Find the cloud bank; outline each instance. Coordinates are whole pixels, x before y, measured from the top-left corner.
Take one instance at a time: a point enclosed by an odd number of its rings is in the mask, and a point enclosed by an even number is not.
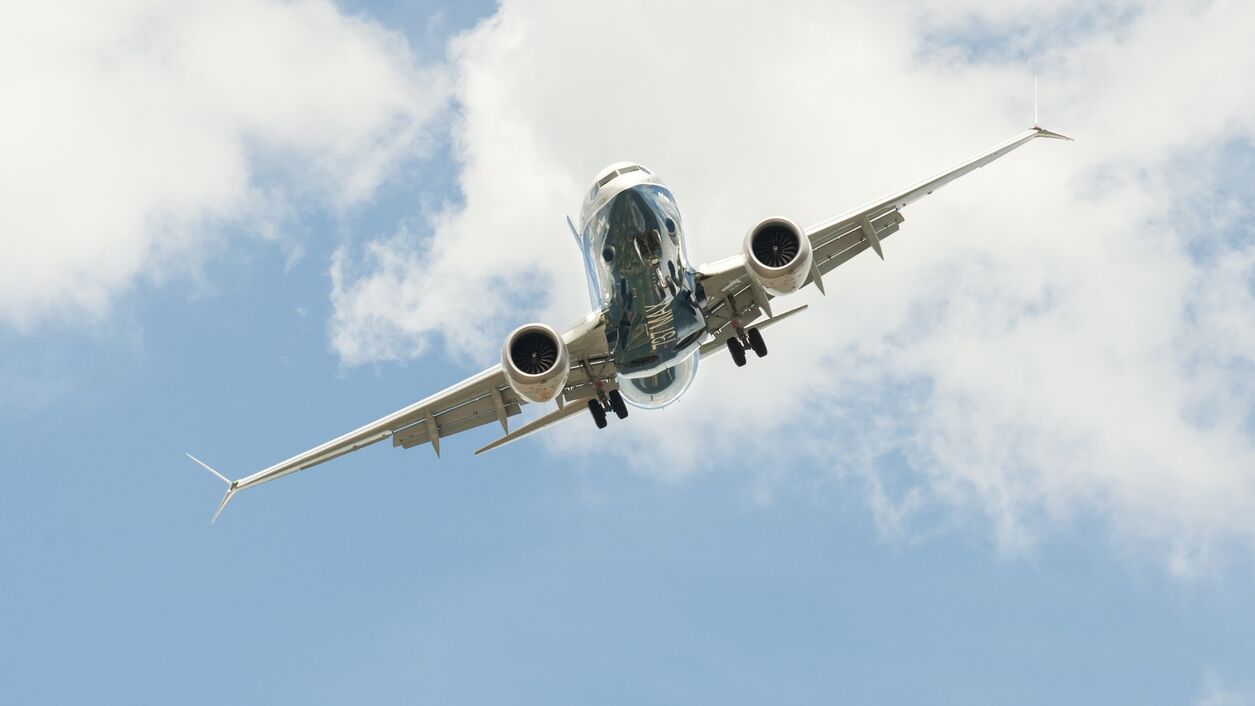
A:
[[[0,46],[0,104],[5,106],[4,130],[0,130],[0,238],[6,254],[0,261],[0,324],[28,331],[41,322],[101,320],[117,297],[142,277],[160,279],[170,272],[193,268],[203,250],[229,228],[269,235],[292,214],[317,201],[334,212],[363,202],[398,161],[413,156],[424,143],[425,128],[446,102],[443,73],[420,66],[402,38],[367,21],[344,15],[329,1],[226,0],[210,3],[132,0],[121,2],[7,3],[0,13],[6,39]]]
[[[596,435],[576,421],[549,437],[557,449],[595,461],[608,452],[667,479],[708,470],[732,460],[760,468],[763,501],[788,481],[864,493],[883,532],[911,538],[975,519],[1006,552],[1027,551],[1044,533],[1096,516],[1117,542],[1147,547],[1174,573],[1191,574],[1235,548],[1247,555],[1255,544],[1255,296],[1255,246],[1251,228],[1255,93],[1239,89],[1255,71],[1255,51],[1246,38],[1255,10],[1242,3],[1074,3],[1043,11],[1039,4],[928,3],[874,7],[861,3],[748,4],[712,14],[691,6],[637,4],[606,7],[504,2],[496,16],[458,39],[452,48],[462,203],[448,206],[424,229],[337,253],[332,342],[347,363],[411,359],[438,338],[456,354],[489,363],[510,326],[533,317],[561,325],[582,315],[586,301],[578,256],[562,226],[598,166],[621,159],[641,160],[669,179],[686,214],[691,256],[700,262],[731,253],[750,224],[775,213],[812,223],[933,172],[1027,126],[1032,116],[1031,76],[1042,74],[1042,122],[1081,139],[1076,144],[1036,143],[910,208],[902,231],[887,243],[887,263],[860,258],[827,277],[829,293],[797,322],[771,331],[772,356],[743,370],[710,359],[682,408],[643,415]]]
[[[1047,11],[1029,3],[785,4],[732,6],[719,13],[662,4],[571,7],[557,2],[504,3],[493,17],[452,41],[446,65],[424,66],[401,37],[319,1],[232,0],[210,4],[136,1],[110,4],[70,3],[0,10],[11,40],[0,46],[1,157],[0,325],[32,332],[48,321],[100,321],[134,283],[191,270],[232,231],[273,237],[302,213],[360,208],[401,162],[418,157],[449,120],[462,198],[388,238],[339,249],[331,261],[331,345],[346,364],[414,359],[435,344],[471,362],[489,363],[508,329],[524,321],[574,322],[587,308],[582,266],[560,218],[576,211],[588,179],[605,163],[626,159],[645,162],[670,181],[684,210],[693,260],[712,260],[732,252],[751,223],[776,213],[813,223],[932,172],[1025,127],[1032,114],[1030,76],[1042,74],[1043,123],[1081,138],[1076,144],[1034,144],[908,209],[906,225],[887,245],[888,262],[857,259],[828,277],[829,296],[799,295],[812,311],[768,336],[774,356],[740,371],[711,359],[682,407],[593,433],[576,421],[547,438],[556,450],[593,462],[611,456],[668,481],[735,463],[756,468],[754,500],[765,502],[792,485],[823,489],[816,498],[859,491],[885,535],[911,539],[976,521],[1005,552],[1026,551],[1047,533],[1096,517],[1116,541],[1145,548],[1182,576],[1255,546],[1255,258],[1251,206],[1255,199],[1255,93],[1241,89],[1255,70],[1255,53],[1245,37],[1255,11],[1240,3],[1069,2]]]

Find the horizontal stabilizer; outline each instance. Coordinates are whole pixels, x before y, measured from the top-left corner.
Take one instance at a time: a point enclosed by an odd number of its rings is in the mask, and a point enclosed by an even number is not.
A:
[[[587,409],[583,400],[578,402],[572,401],[530,422],[519,427],[513,431],[477,450],[476,455],[489,451],[527,436],[543,428]]]
[[[807,309],[809,305],[802,305],[756,324],[754,327],[760,329],[765,329],[798,313]],[[727,337],[714,339],[702,345],[699,350],[699,355],[703,357],[709,354],[717,352],[720,350],[726,350],[726,346],[725,341]]]

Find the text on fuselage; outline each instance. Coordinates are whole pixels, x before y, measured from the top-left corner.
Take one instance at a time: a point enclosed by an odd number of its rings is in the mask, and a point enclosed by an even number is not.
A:
[[[651,349],[657,351],[660,347],[676,341],[678,337],[675,326],[674,317],[670,301],[665,301],[658,304],[646,306],[645,313],[645,322],[650,341]]]

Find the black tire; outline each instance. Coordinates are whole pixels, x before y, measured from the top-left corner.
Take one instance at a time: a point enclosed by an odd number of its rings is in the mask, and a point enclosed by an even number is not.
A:
[[[730,354],[737,367],[743,367],[746,363],[745,349],[737,338],[731,337],[726,342]]]
[[[588,401],[588,407],[593,417],[598,429],[604,429],[607,425],[607,420],[605,412],[598,400],[593,399]]]
[[[619,419],[625,419],[628,415],[628,410],[622,396],[618,390],[613,390],[608,393],[609,402],[611,408]]]
[[[750,346],[756,355],[761,358],[766,356],[768,351],[760,331],[755,328],[747,330],[747,336]]]

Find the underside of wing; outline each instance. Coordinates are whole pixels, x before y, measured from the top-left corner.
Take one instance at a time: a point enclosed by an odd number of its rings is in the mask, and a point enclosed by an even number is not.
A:
[[[389,438],[393,438],[393,445],[408,448],[424,443],[431,443],[438,455],[440,438],[496,421],[506,427],[508,418],[520,414],[524,401],[511,389],[500,365],[496,365],[472,377],[425,399],[314,448],[236,481],[235,487],[242,490],[299,471],[304,470]]]
[[[410,448],[428,443],[439,456],[441,439],[484,425],[499,423],[506,436],[488,448],[516,439],[541,427],[572,416],[568,413],[543,415],[544,425],[531,422],[511,432],[509,419],[521,414],[523,405],[539,401],[532,378],[539,380],[541,389],[551,391],[542,400],[557,400],[559,410],[578,411],[580,402],[597,396],[597,387],[613,387],[616,371],[608,354],[601,315],[596,311],[560,335],[541,325],[521,326],[506,342],[505,351],[512,356],[520,350],[553,371],[547,378],[542,371],[506,369],[512,359],[503,356],[503,362],[431,396],[320,445],[233,482],[196,458],[192,458],[230,486],[214,519],[236,492],[306,469],[390,438],[394,447]],[[514,341],[517,335],[528,337],[523,341]],[[519,376],[526,378],[520,386]]]
[[[967,159],[942,172],[841,215],[807,228],[806,232],[812,243],[825,242],[857,226],[861,226],[864,219],[874,221],[893,211],[898,211],[917,200],[932,193],[953,181],[1002,157],[1021,146],[1037,138],[1071,140],[1066,136],[1038,127],[1034,127]]]
[[[823,292],[823,276],[867,249],[873,250],[883,259],[882,241],[898,231],[904,220],[901,209],[960,177],[988,164],[1036,138],[1071,140],[1065,136],[1035,126],[936,175],[834,218],[801,230],[793,225],[794,242],[805,237],[802,247],[788,248],[789,233],[781,233],[781,224],[792,225],[786,218],[768,218],[751,230],[740,253],[698,268],[698,278],[706,296],[707,331],[710,338],[703,346],[703,352],[714,352],[731,338],[745,339],[745,327],[767,317],[760,327],[781,318],[773,315],[773,299],[780,295],[771,288],[772,281],[762,273],[771,273],[776,262],[751,262],[761,251],[766,256],[783,254],[810,258],[809,265],[800,264],[793,287],[814,285]],[[760,232],[764,243],[754,242]]]

